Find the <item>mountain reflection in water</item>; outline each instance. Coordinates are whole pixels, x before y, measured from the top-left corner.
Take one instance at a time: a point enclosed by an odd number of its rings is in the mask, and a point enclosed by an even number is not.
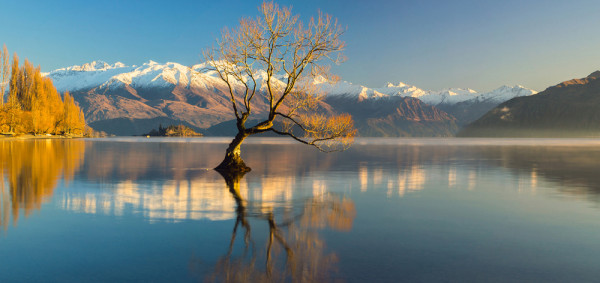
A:
[[[0,281],[14,281],[29,273],[23,262],[33,261],[42,268],[36,281],[70,279],[87,279],[87,271],[94,271],[99,281],[138,277],[142,281],[304,281],[397,281],[404,274],[413,275],[405,279],[470,279],[492,274],[499,281],[514,278],[563,281],[574,279],[572,270],[581,270],[580,279],[594,278],[596,274],[592,265],[600,250],[594,243],[600,231],[595,223],[598,205],[581,205],[581,199],[596,204],[600,199],[600,140],[569,140],[409,139],[358,139],[356,145],[346,152],[327,154],[280,139],[250,139],[244,146],[244,160],[254,169],[243,177],[225,178],[210,168],[220,162],[227,141],[208,138],[196,139],[126,139],[0,141],[0,220],[5,234],[0,236],[0,251],[11,261],[0,259],[0,265],[11,265],[15,273],[0,274]],[[38,243],[40,236],[61,253],[60,259],[44,257],[50,253]],[[72,274],[78,271],[62,269],[75,263],[81,264],[81,273],[67,279],[55,274]],[[562,260],[574,257],[580,261],[572,263]],[[104,266],[119,271],[105,273]],[[505,277],[513,272],[523,277]],[[80,261],[84,254],[89,263]],[[563,273],[557,265],[569,270]]]
[[[1,226],[6,227],[11,219],[16,224],[21,208],[26,216],[39,208],[44,200],[51,197],[60,178],[67,184],[79,169],[78,180],[103,183],[102,190],[79,189],[65,191],[58,197],[63,208],[77,212],[122,215],[127,207],[149,220],[178,221],[189,219],[202,219],[219,220],[235,218],[235,204],[218,173],[208,169],[220,159],[221,144],[199,146],[195,143],[125,142],[100,142],[77,140],[37,140],[33,141],[0,141],[0,157],[3,179],[0,189]],[[496,144],[488,147],[478,142],[464,145],[408,144],[378,144],[366,146],[357,145],[346,153],[324,155],[312,150],[288,143],[254,147],[245,153],[255,172],[260,172],[260,177],[254,174],[241,180],[239,186],[240,194],[257,203],[266,211],[274,207],[290,205],[296,199],[319,195],[328,192],[329,180],[306,180],[301,176],[317,171],[336,173],[345,170],[357,173],[344,180],[347,187],[358,186],[363,192],[373,188],[384,188],[390,198],[423,189],[431,174],[447,176],[446,184],[450,188],[459,186],[472,190],[478,186],[478,166],[491,166],[507,168],[519,176],[516,183],[509,185],[518,189],[535,190],[540,181],[559,183],[561,193],[584,196],[597,201],[600,195],[600,174],[597,174],[600,146],[575,146],[571,143],[564,146],[554,143],[549,146],[529,144],[525,146]],[[455,156],[460,156],[462,169],[457,171]],[[298,190],[294,187],[311,188],[311,190]]]
[[[103,190],[70,190],[63,193],[61,204],[64,209],[85,213],[122,216],[128,209],[134,213],[142,215],[151,222],[158,221],[178,222],[184,220],[223,220],[236,218],[236,202],[231,196],[222,177],[209,167],[218,163],[222,150],[216,150],[221,144],[199,146],[193,143],[98,143],[88,144],[87,160],[95,160],[84,165],[80,175],[87,182],[99,182],[103,184]],[[319,153],[306,154],[281,148],[267,149],[249,151],[250,156],[261,158],[270,154],[276,155],[279,159],[268,162],[255,162],[254,171],[267,172],[263,175],[239,179],[239,193],[265,213],[277,207],[289,207],[294,205],[294,200],[316,196],[327,192],[322,182],[302,179],[295,173],[304,166],[309,166]],[[311,189],[293,189],[299,186]]]

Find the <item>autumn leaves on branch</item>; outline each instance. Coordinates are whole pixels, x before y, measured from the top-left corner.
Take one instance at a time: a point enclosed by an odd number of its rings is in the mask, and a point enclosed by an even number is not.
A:
[[[223,30],[221,39],[217,40],[216,47],[203,51],[209,70],[214,72],[228,86],[232,110],[237,120],[238,138],[232,142],[231,151],[239,151],[239,147],[235,143],[241,143],[246,136],[269,131],[292,138],[302,143],[314,146],[323,151],[343,150],[349,147],[356,133],[351,115],[330,113],[320,107],[323,96],[313,83],[317,79],[332,79],[326,62],[340,63],[344,60],[343,51],[345,45],[341,38],[344,30],[332,16],[321,13],[315,18],[311,18],[307,24],[303,23],[297,15],[293,15],[290,8],[280,6],[272,2],[265,2],[259,7],[260,15],[255,18],[242,18],[237,28]],[[253,126],[246,124],[254,112],[253,107],[257,100],[266,101],[268,114],[257,118],[262,121]]]
[[[12,65],[9,66],[9,55],[5,45],[0,53],[0,101],[0,134],[32,134],[39,135],[43,134],[64,135],[83,135],[85,130],[85,122],[83,113],[68,92],[63,93],[64,99],[53,85],[52,80],[42,76],[39,66],[35,67],[26,59],[20,67],[18,55],[14,54],[12,60]],[[5,94],[8,88],[8,95]]]

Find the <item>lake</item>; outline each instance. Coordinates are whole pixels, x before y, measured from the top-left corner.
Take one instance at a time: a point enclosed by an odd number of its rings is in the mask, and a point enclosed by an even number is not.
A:
[[[351,150],[326,154],[287,139],[271,138],[250,138],[243,146],[243,158],[253,170],[245,175],[225,178],[211,169],[221,161],[229,138],[168,139],[154,138],[111,138],[107,139],[0,140],[0,172],[3,181],[0,187],[0,282],[189,282],[202,281],[387,282],[476,281],[495,282],[518,281],[568,282],[597,281],[600,276],[600,155],[600,139],[357,139]]]

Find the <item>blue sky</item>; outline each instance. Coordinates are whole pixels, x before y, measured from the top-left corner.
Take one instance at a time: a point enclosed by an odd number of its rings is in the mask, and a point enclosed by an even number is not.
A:
[[[468,87],[481,91],[491,90],[503,84],[514,85],[518,84],[538,90],[571,78],[583,77],[600,68],[600,0],[574,0],[570,1],[534,0],[473,1],[469,0],[445,1],[340,1],[288,0],[277,2],[282,5],[293,5],[293,11],[305,18],[315,15],[318,9],[335,16],[347,29],[345,36],[347,61],[333,70],[345,80],[371,87],[383,86],[386,82],[405,82],[428,90],[454,87]],[[151,60],[162,62],[172,61],[192,65],[201,61],[200,52],[212,44],[224,26],[234,27],[241,16],[254,16],[261,1],[226,0],[220,1],[123,1],[100,0],[94,1],[20,1],[7,0],[0,2],[0,44],[5,43],[10,51],[41,66],[43,71],[97,60],[138,64]]]

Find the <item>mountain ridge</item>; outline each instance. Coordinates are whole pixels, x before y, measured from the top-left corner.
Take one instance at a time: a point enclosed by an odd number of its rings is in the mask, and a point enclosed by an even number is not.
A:
[[[535,95],[526,97],[517,97],[500,104],[477,120],[460,131],[459,136],[533,137],[583,137],[600,136],[600,94],[600,72],[597,71],[584,78],[568,80],[551,87]]]
[[[215,125],[235,118],[229,109],[230,97],[228,87],[213,71],[207,71],[205,62],[189,67],[173,62],[161,64],[151,60],[143,64],[128,66],[120,62],[109,64],[103,61],[94,61],[89,63],[62,68],[46,73],[45,76],[52,78],[60,92],[69,91],[84,110],[88,123],[96,125],[98,121],[125,118],[134,121],[164,117],[177,121],[184,121],[199,129],[207,129]],[[510,87],[504,86],[487,93],[479,93],[471,89],[446,89],[438,91],[427,91],[404,83],[388,84],[381,88],[370,88],[346,82],[331,83],[323,79],[318,79],[312,82],[325,96],[325,101],[344,99],[349,103],[359,103],[369,101],[381,100],[379,107],[389,109],[389,113],[378,112],[383,117],[368,117],[382,123],[386,121],[388,130],[396,133],[388,135],[409,135],[413,132],[431,135],[451,135],[457,131],[457,126],[469,122],[475,112],[482,112],[511,97],[529,95],[537,92],[520,86]],[[445,129],[435,126],[435,130],[425,130],[432,123],[440,122],[419,117],[416,113],[428,113],[444,120]],[[265,97],[255,97],[255,113],[262,116],[267,107]],[[259,70],[257,88],[264,89],[264,73]],[[460,109],[468,114],[461,116],[451,112],[456,109],[451,107],[463,103]],[[396,126],[406,128],[411,122],[418,129],[405,131],[392,128]],[[354,108],[353,116],[363,117],[358,108]],[[384,105],[387,100],[396,104],[391,108]],[[338,103],[338,108],[333,112],[343,112],[340,105],[345,103]],[[412,98],[424,103],[410,102]],[[284,84],[276,79],[274,84]],[[485,110],[471,111],[478,107]],[[233,87],[241,90],[241,84]],[[461,117],[458,121],[453,116]]]
[[[173,62],[161,64],[151,60],[141,65],[126,66],[119,61],[111,65],[103,61],[94,61],[81,65],[76,65],[51,71],[43,74],[54,79],[59,91],[70,91],[90,88],[100,84],[118,81],[125,83],[152,86],[161,77],[168,83],[174,84],[178,83],[188,85],[196,79],[201,79],[205,80],[211,77],[210,72],[201,72],[207,65],[203,63],[189,67]],[[481,93],[469,88],[449,88],[438,90],[424,90],[412,85],[401,82],[396,84],[388,83],[383,87],[377,88],[372,88],[360,85],[356,85],[346,81],[341,81],[331,85],[325,80],[316,80],[315,84],[321,87],[321,91],[329,95],[355,96],[363,99],[392,96],[408,96],[417,98],[430,105],[457,103],[476,98],[480,100],[493,99],[498,101],[514,97],[509,94],[514,92],[516,96],[532,95],[538,92],[519,85],[511,86],[503,85],[489,92]],[[64,78],[75,72],[109,72],[99,76],[94,76],[90,79],[84,80],[78,84]],[[150,80],[135,79],[142,76],[150,77]],[[123,72],[116,74],[112,73],[117,70]],[[163,71],[157,74],[158,69]],[[105,78],[109,75],[113,77]],[[179,74],[179,78],[174,77]]]

